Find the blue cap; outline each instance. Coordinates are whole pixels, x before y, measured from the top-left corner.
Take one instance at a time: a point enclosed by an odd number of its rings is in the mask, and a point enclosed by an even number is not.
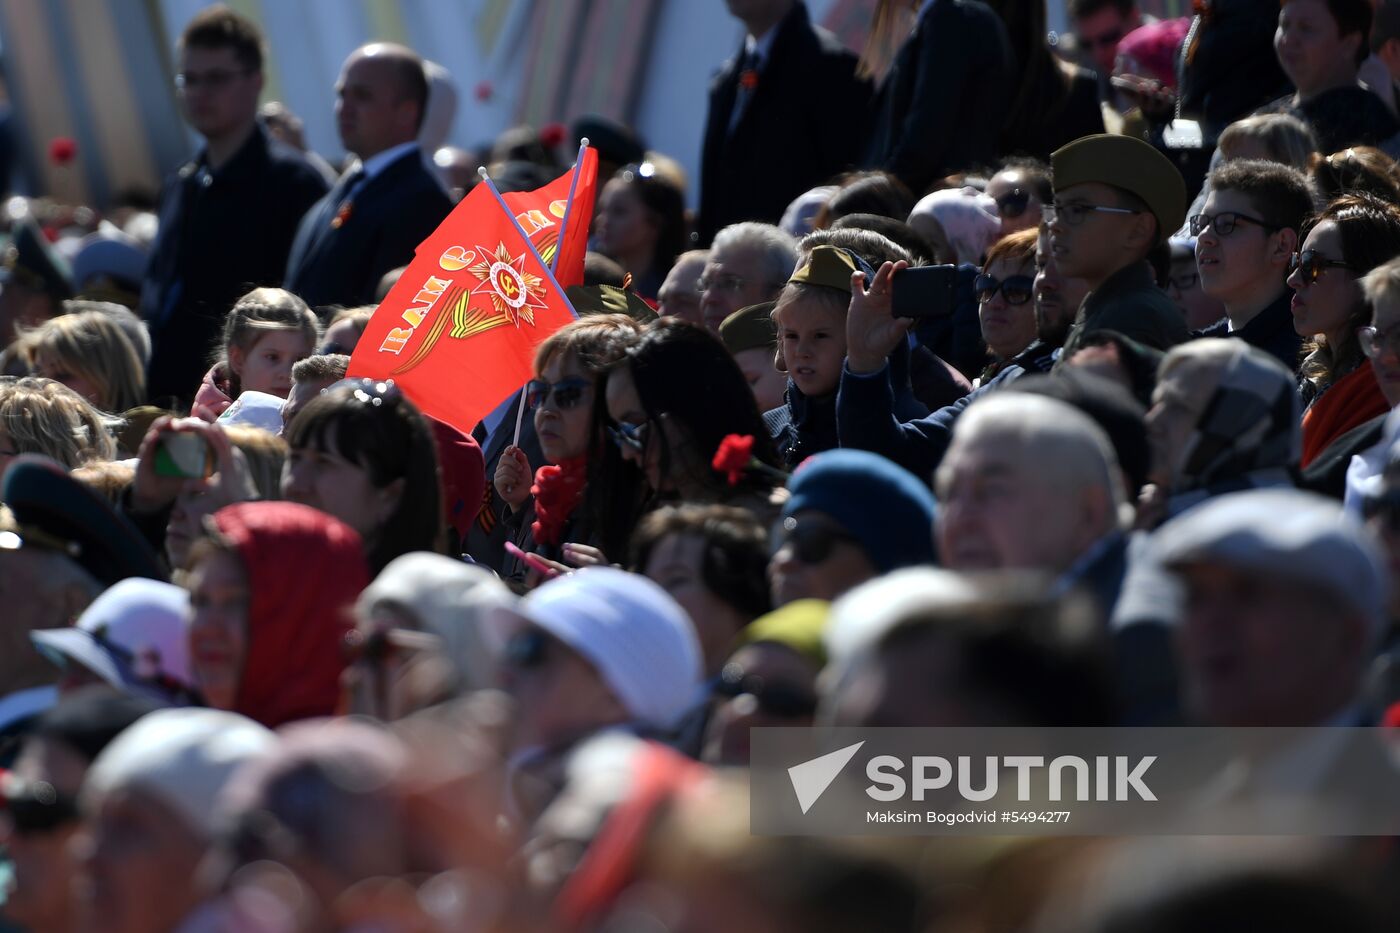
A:
[[[858,540],[869,558],[882,574],[901,567],[936,563],[934,528],[936,505],[931,491],[912,474],[884,457],[865,451],[845,449],[825,451],[806,460],[789,480],[790,497],[782,510],[783,519],[805,510],[819,511],[834,520]]]

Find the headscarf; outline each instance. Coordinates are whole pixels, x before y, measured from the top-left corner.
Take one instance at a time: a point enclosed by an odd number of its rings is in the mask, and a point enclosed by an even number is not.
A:
[[[995,200],[971,187],[934,191],[917,202],[908,219],[909,225],[926,236],[927,219],[932,218],[941,227],[947,242],[956,255],[956,263],[980,264],[986,251],[1000,236],[1000,218]]]
[[[370,580],[360,536],[341,521],[310,507],[284,501],[258,501],[230,505],[211,516],[217,531],[234,546],[246,574],[250,594],[246,655],[233,710],[273,729],[290,721],[335,713],[340,695],[340,679],[345,663],[341,639],[352,626],[351,606]]]
[[[496,659],[503,640],[488,623],[494,609],[511,606],[516,600],[507,588],[489,570],[428,552],[415,552],[393,559],[360,596],[355,611],[364,620],[380,605],[387,604],[409,610],[423,630],[443,640],[445,658],[450,662],[457,677],[456,690],[463,693],[495,685]]]
[[[1225,491],[1222,485],[1234,490],[1259,485],[1278,485],[1272,480],[1297,465],[1301,454],[1300,405],[1293,377],[1273,358],[1238,340],[1239,345],[1221,373],[1219,385],[1213,393],[1186,444],[1185,464],[1173,492],[1197,490]]]

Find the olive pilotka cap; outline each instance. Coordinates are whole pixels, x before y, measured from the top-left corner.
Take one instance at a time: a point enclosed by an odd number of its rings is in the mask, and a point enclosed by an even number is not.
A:
[[[1165,155],[1149,144],[1137,138],[1121,135],[1101,134],[1081,138],[1055,151],[1051,158],[1054,191],[1058,193],[1071,186],[1084,183],[1101,183],[1129,192],[1145,202],[1157,222],[1159,244],[1164,242],[1183,225],[1188,204],[1185,182],[1177,168]]]
[[[850,250],[823,244],[812,249],[808,261],[795,271],[789,279],[789,283],[813,285],[834,289],[851,294],[851,275],[856,272],[863,272],[867,278],[867,284],[874,276],[874,270],[861,258]]]
[[[744,307],[725,318],[719,328],[719,337],[731,355],[753,349],[773,349],[777,343],[777,328],[771,316],[777,302],[770,301]]]

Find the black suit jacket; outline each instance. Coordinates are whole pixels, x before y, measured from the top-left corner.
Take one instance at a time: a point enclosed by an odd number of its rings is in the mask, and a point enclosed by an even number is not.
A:
[[[253,287],[280,285],[298,223],[307,209],[326,193],[327,183],[305,156],[271,138],[260,124],[245,145],[218,170],[207,171],[203,154],[181,167],[167,183],[161,199],[159,229],[142,287],[141,310],[150,328],[154,352],[148,370],[148,397],[158,405],[174,397],[187,407],[209,365],[227,313],[234,301]]]
[[[350,212],[338,227],[333,224],[344,198],[344,179],[306,213],[298,229],[287,268],[285,286],[316,309],[332,305],[352,306],[373,303],[378,283],[384,274],[411,261],[416,247],[436,229],[454,205],[441,184],[423,163],[421,150],[413,149],[390,164],[352,193]]]
[[[776,223],[789,203],[802,193],[853,167],[861,156],[861,133],[850,128],[849,121],[866,113],[872,92],[869,82],[855,77],[857,58],[826,31],[812,25],[805,5],[799,1],[777,27],[769,56],[760,69],[758,82],[732,135],[728,129],[739,87],[742,50],[720,70],[711,85],[702,157],[699,229],[701,241],[707,244],[723,226],[746,220]]]
[[[977,0],[938,0],[921,13],[917,26],[897,55],[876,102],[877,121],[867,158],[869,166],[894,173],[917,195],[925,192],[936,179],[960,170],[992,165],[997,161],[999,139],[1012,99],[1015,60],[1005,26],[995,12]]]

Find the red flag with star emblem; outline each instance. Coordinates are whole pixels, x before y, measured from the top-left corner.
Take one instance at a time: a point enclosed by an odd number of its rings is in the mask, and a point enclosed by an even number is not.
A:
[[[473,187],[432,235],[418,246],[414,259],[373,315],[355,349],[348,369],[351,376],[393,380],[421,410],[469,434],[478,421],[533,377],[533,357],[538,344],[576,317],[563,291],[488,181]]]
[[[590,225],[596,200],[598,161],[597,151],[590,147],[581,147],[575,167],[549,184],[533,191],[506,193],[502,196],[545,263],[550,266],[556,280],[565,288],[584,284],[584,262]]]

